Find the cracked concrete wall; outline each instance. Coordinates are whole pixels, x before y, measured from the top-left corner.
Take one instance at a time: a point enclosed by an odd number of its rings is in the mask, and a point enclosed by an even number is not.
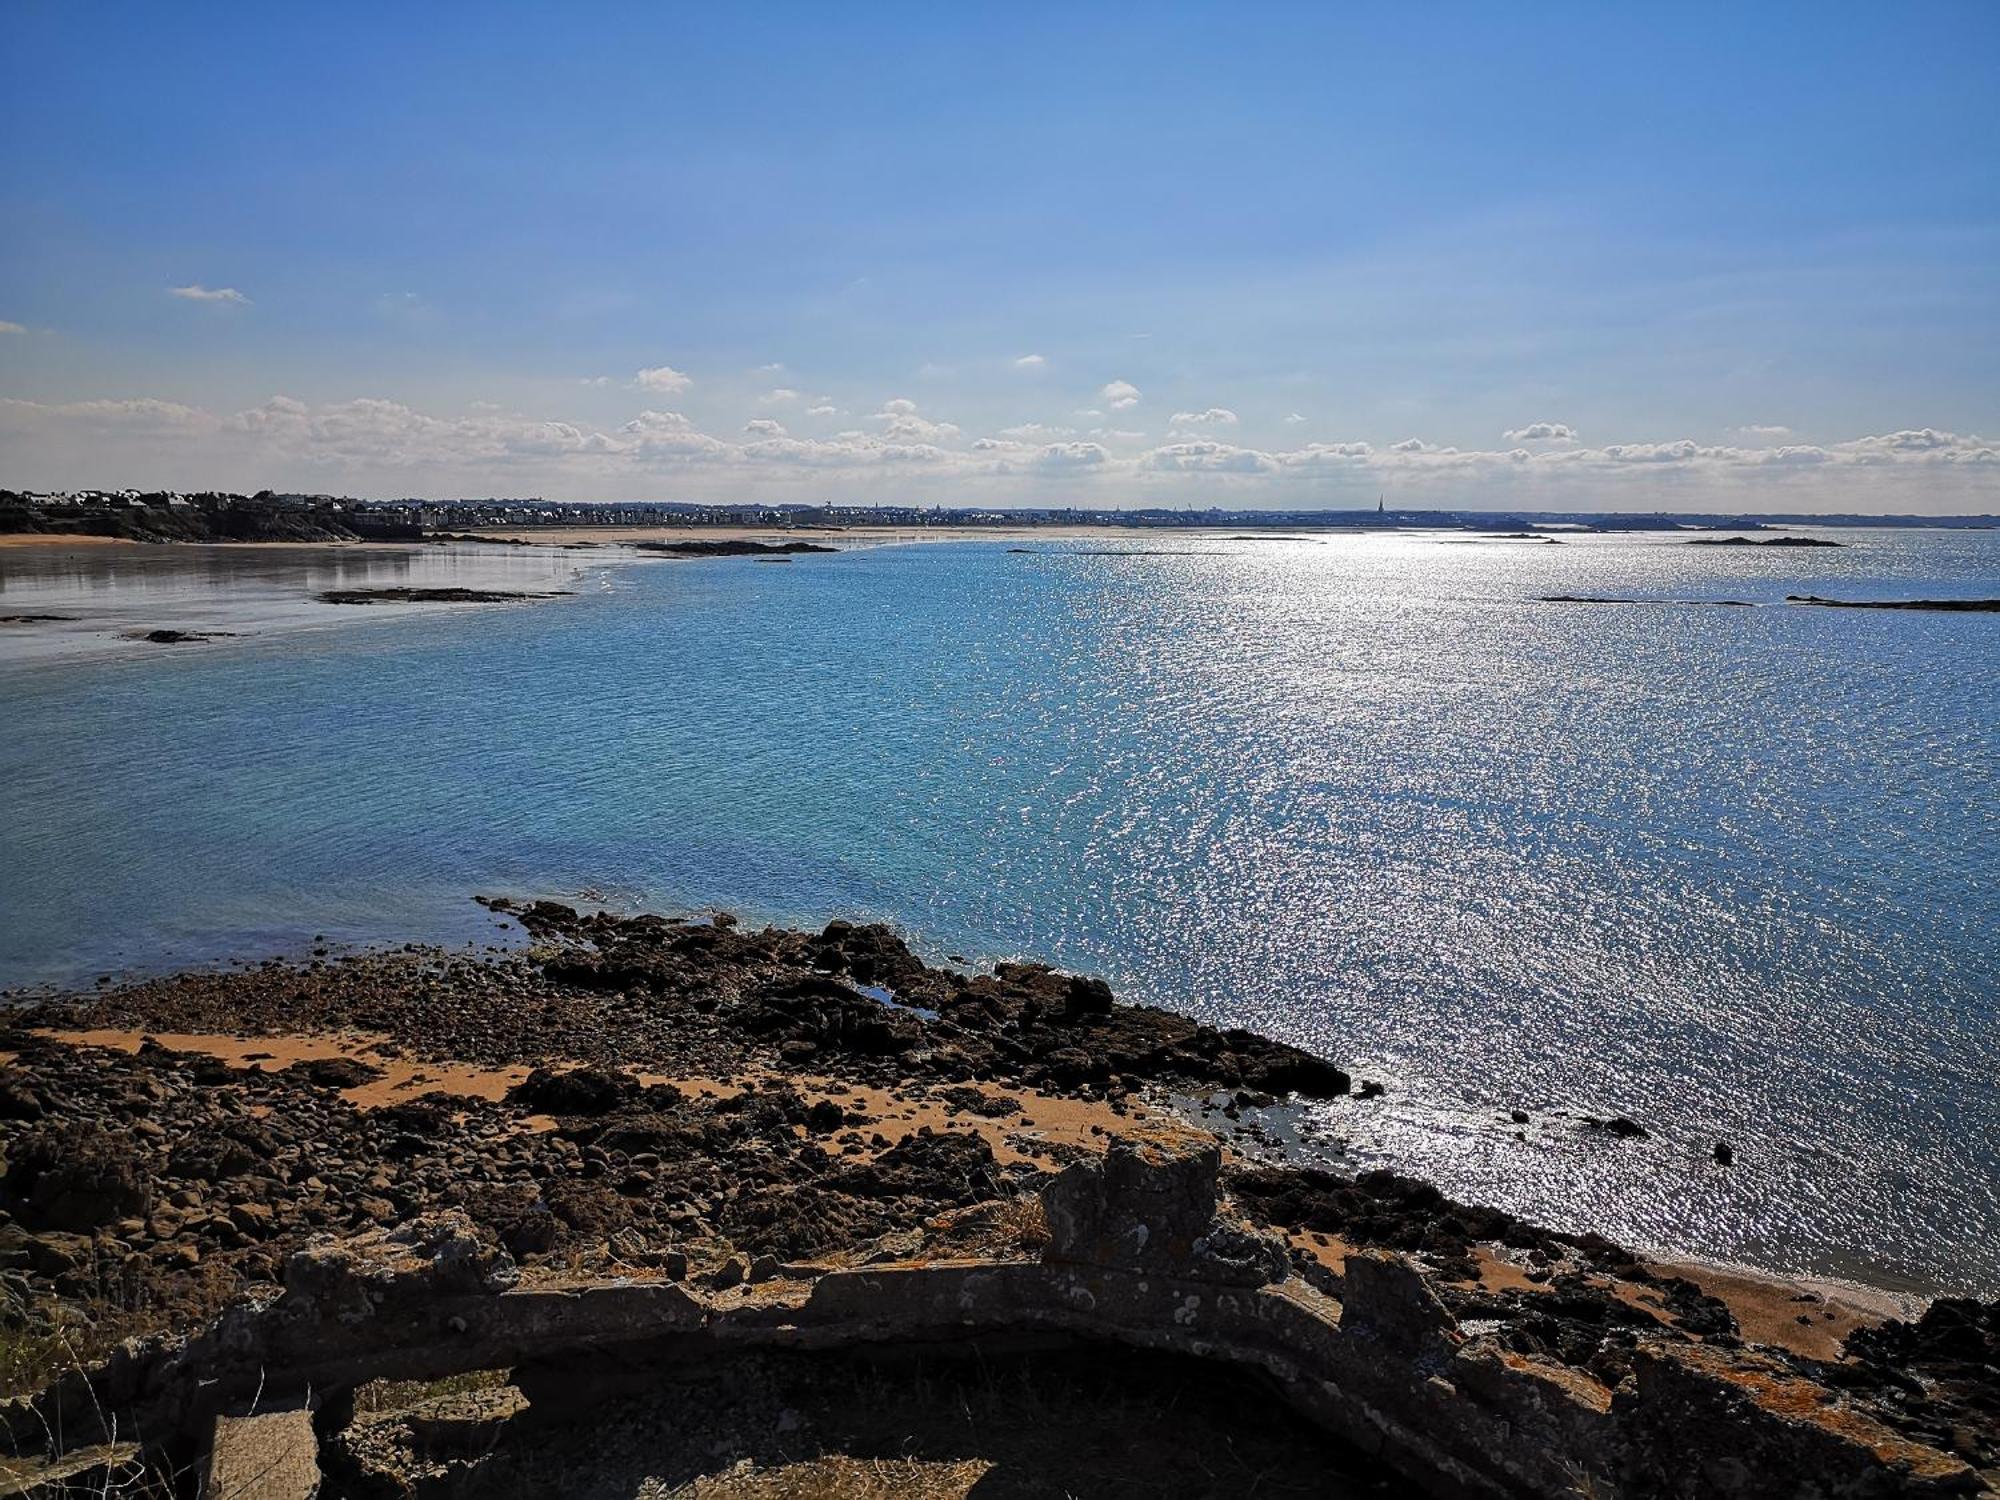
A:
[[[1963,1461],[1900,1437],[1828,1391],[1754,1355],[1662,1338],[1640,1344],[1635,1379],[1614,1394],[1578,1369],[1521,1356],[1459,1327],[1411,1260],[1383,1251],[1350,1254],[1338,1299],[1287,1273],[1285,1257],[1247,1228],[1215,1219],[1213,1141],[1154,1135],[1115,1143],[1105,1161],[1069,1168],[1050,1189],[1054,1238],[1043,1260],[904,1263],[812,1272],[719,1289],[640,1279],[578,1286],[522,1285],[506,1254],[480,1242],[465,1220],[447,1216],[315,1249],[296,1257],[281,1297],[233,1311],[187,1342],[128,1346],[81,1385],[44,1394],[72,1417],[98,1409],[121,1412],[147,1434],[194,1434],[260,1389],[272,1396],[338,1392],[376,1377],[434,1379],[470,1370],[509,1367],[532,1401],[539,1368],[573,1385],[577,1355],[630,1368],[762,1348],[963,1342],[969,1337],[1046,1334],[1164,1350],[1265,1370],[1304,1415],[1438,1495],[1472,1497],[1643,1495],[1706,1497],[1957,1495],[1982,1492],[1982,1481]]]

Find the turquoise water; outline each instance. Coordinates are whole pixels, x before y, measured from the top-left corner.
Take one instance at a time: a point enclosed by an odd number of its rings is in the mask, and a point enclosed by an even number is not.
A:
[[[768,920],[891,919],[933,954],[1025,955],[1107,975],[1122,994],[1291,1038],[1387,1082],[1387,1099],[1319,1109],[1315,1149],[1422,1172],[1453,1192],[1656,1247],[1927,1288],[2000,1288],[2000,798],[2000,617],[1784,608],[1787,592],[1863,598],[2000,595],[2000,534],[1868,531],[1828,551],[1691,548],[1670,537],[1580,538],[1560,546],[1400,535],[1243,542],[1199,538],[927,544],[764,562],[593,562],[575,598],[59,663],[0,660],[0,984],[296,948],[315,932],[350,941],[496,938],[472,892],[594,894],[615,907],[725,907]],[[1771,608],[1536,604],[1550,593],[1753,600]],[[1633,1115],[1653,1138],[1603,1142],[1552,1111]],[[34,608],[28,565],[0,557],[6,611]],[[1717,1138],[1738,1153],[1728,1172],[1707,1162]],[[1507,1109],[1536,1117],[1517,1142]]]

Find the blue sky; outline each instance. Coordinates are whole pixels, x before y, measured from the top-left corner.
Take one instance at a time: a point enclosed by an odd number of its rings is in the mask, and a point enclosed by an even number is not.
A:
[[[110,7],[0,4],[0,484],[276,485],[357,493],[1278,506],[1400,502],[1559,507],[2000,510],[2000,5],[1080,7]]]

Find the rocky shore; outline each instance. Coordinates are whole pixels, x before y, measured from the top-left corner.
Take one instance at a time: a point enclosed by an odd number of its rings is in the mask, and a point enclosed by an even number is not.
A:
[[[494,902],[532,935],[527,950],[474,956],[414,948],[152,979],[18,1004],[0,1041],[0,1380],[33,1393],[108,1358],[125,1339],[183,1340],[294,1283],[301,1259],[445,1215],[525,1280],[666,1282],[712,1297],[846,1268],[967,1258],[1011,1264],[1076,1226],[1050,1223],[1052,1184],[1120,1139],[1205,1120],[1230,1129],[1216,1166],[1220,1211],[1249,1238],[1201,1273],[1297,1284],[1338,1303],[1357,1257],[1410,1268],[1449,1325],[1613,1410],[1646,1383],[1663,1349],[1796,1392],[1932,1458],[1884,1455],[1873,1493],[1976,1493],[2000,1467],[2000,1306],[1945,1298],[1909,1323],[1811,1293],[1653,1263],[1597,1236],[1559,1234],[1383,1171],[1345,1177],[1292,1164],[1229,1116],[1291,1095],[1369,1105],[1338,1065],[1270,1039],[1116,1001],[1104,982],[1019,963],[976,974],[924,964],[887,928],[834,922],[821,932],[745,931],[725,917],[685,922]]]

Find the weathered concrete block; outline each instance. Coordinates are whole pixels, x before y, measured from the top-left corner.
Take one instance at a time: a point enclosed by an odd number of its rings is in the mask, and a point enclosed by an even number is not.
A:
[[[1152,1125],[1113,1137],[1104,1159],[1072,1163],[1043,1193],[1043,1204],[1051,1235],[1044,1261],[1176,1273],[1224,1284],[1254,1286],[1285,1279],[1290,1263],[1280,1243],[1216,1216],[1220,1144],[1209,1134],[1177,1125]]]
[[[1050,1234],[1045,1259],[1137,1268],[1185,1265],[1215,1216],[1220,1150],[1215,1138],[1182,1127],[1160,1126],[1128,1132],[1113,1139],[1103,1159],[1077,1162],[1065,1169],[1043,1194]]]
[[[321,1483],[317,1441],[310,1409],[301,1407],[239,1417],[223,1416],[216,1420],[203,1475],[201,1500],[314,1500]]]
[[[1633,1493],[1743,1500],[1788,1494],[1808,1497],[1944,1497],[1991,1492],[1963,1460],[1907,1439],[1855,1409],[1846,1399],[1759,1356],[1698,1344],[1657,1343],[1634,1351],[1634,1387],[1620,1390],[1613,1405],[1626,1446],[1622,1489]]]
[[[1446,1352],[1456,1344],[1456,1322],[1430,1287],[1420,1270],[1404,1257],[1385,1251],[1357,1251],[1346,1258],[1342,1292],[1342,1328],[1349,1334],[1375,1342],[1399,1353],[1413,1355],[1429,1350]]]

